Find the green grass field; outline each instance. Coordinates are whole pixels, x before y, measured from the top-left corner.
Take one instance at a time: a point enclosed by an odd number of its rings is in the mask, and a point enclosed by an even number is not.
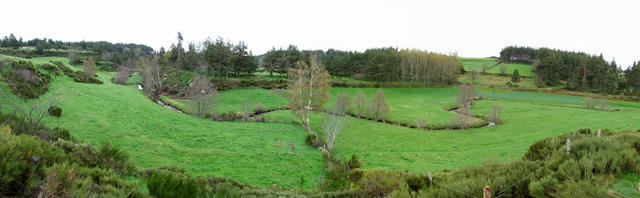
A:
[[[506,83],[511,81],[511,76],[491,75],[484,75],[480,74],[477,79],[475,83],[477,84],[475,85],[486,86],[491,86],[506,87]],[[533,88],[535,87],[535,83],[533,78],[521,78],[519,83],[518,84],[519,87],[529,88]],[[467,73],[462,75],[458,78],[458,83],[472,83],[473,81],[471,74]]]
[[[483,65],[485,65],[489,67],[492,67],[499,63],[496,59],[490,58],[475,58],[463,57],[459,57],[459,59],[462,63],[465,70],[466,71],[482,71]]]
[[[294,187],[303,175],[306,181],[305,188],[312,188],[323,175],[322,168],[322,158],[319,152],[304,143],[305,132],[298,127],[290,124],[225,122],[216,122],[179,113],[165,108],[148,99],[134,86],[125,86],[113,84],[109,80],[115,73],[99,72],[99,78],[106,83],[101,85],[77,83],[64,76],[56,77],[50,86],[50,91],[40,98],[47,99],[58,93],[64,98],[60,106],[64,112],[60,118],[49,117],[44,121],[47,126],[68,129],[75,138],[95,145],[99,145],[109,141],[114,145],[128,152],[135,164],[141,168],[154,168],[164,166],[178,166],[195,175],[208,175],[226,176],[239,181],[255,185],[266,186],[274,184],[285,187]],[[4,94],[9,94],[6,83],[0,82]],[[16,104],[24,103],[19,98],[12,98],[10,102]]]
[[[465,71],[476,71],[481,72],[483,65],[486,65],[490,68],[486,72],[488,73],[501,74],[500,64],[499,64],[497,59],[489,58],[473,58],[461,57],[459,58],[463,65]],[[506,69],[505,74],[512,74],[516,68],[521,76],[533,77],[534,75],[531,69],[531,65],[524,64],[508,63],[504,63]]]
[[[357,154],[363,158],[365,168],[375,168],[379,167],[400,170],[408,170],[418,172],[442,170],[480,164],[486,160],[507,161],[521,158],[531,144],[540,139],[583,128],[590,128],[596,130],[600,128],[609,128],[615,130],[629,129],[629,123],[640,123],[640,108],[638,104],[612,103],[614,107],[622,109],[618,112],[608,112],[570,107],[549,106],[534,102],[513,100],[506,98],[492,98],[488,100],[478,101],[472,108],[473,113],[485,115],[493,105],[498,105],[504,108],[502,117],[504,124],[488,127],[463,130],[440,130],[432,131],[421,129],[412,129],[405,127],[352,118],[348,118],[348,125],[338,137],[336,151],[342,155]],[[555,95],[531,93],[530,97],[551,97],[553,104],[575,105],[579,97],[563,96],[553,99]],[[265,115],[267,120],[287,122],[295,119],[288,111],[278,111]],[[317,130],[321,129],[321,115],[316,115],[311,125]]]
[[[112,72],[99,72],[99,78],[106,83],[101,85],[76,83],[64,76],[56,77],[50,86],[50,91],[41,98],[48,98],[60,93],[64,99],[61,105],[64,115],[60,118],[49,117],[44,122],[49,126],[69,129],[74,137],[95,145],[99,145],[108,141],[128,152],[135,163],[142,168],[151,168],[174,165],[185,168],[188,172],[198,175],[210,174],[229,177],[239,181],[262,186],[276,184],[286,187],[295,186],[301,175],[306,179],[305,188],[311,189],[323,175],[321,153],[304,143],[305,133],[301,126],[289,123],[296,120],[289,111],[276,111],[264,115],[266,120],[278,123],[236,122],[216,122],[179,113],[165,108],[148,99],[134,86],[124,86],[111,83]],[[628,130],[632,122],[636,130],[640,124],[640,103],[609,101],[618,111],[602,111],[582,108],[583,97],[526,92],[517,92],[498,89],[479,88],[478,92],[484,99],[476,102],[471,109],[472,113],[485,116],[492,106],[497,105],[503,108],[502,116],[503,124],[489,127],[460,130],[432,130],[416,129],[355,118],[348,118],[346,127],[338,137],[335,150],[339,155],[346,156],[356,154],[362,158],[365,168],[382,168],[415,172],[436,171],[480,164],[488,160],[504,162],[521,158],[531,144],[538,140],[583,128],[608,128],[614,130]],[[430,123],[446,123],[455,117],[455,113],[446,111],[445,107],[453,105],[457,88],[384,88],[384,92],[392,110],[388,119],[412,124],[416,118],[424,118]],[[242,111],[243,104],[261,102],[267,109],[285,106],[287,99],[279,92],[256,88],[245,88],[220,92],[218,112]],[[376,88],[334,88],[330,90],[332,97],[346,91],[352,98],[357,90],[361,90],[369,97],[375,94]],[[312,122],[312,128],[321,132],[322,113],[315,113]],[[188,109],[188,100],[164,98],[173,104]],[[36,64],[47,62],[51,58],[36,58]],[[8,94],[6,83],[0,82],[4,94]],[[15,98],[8,102],[22,104],[22,100]],[[55,58],[69,64],[65,58]]]

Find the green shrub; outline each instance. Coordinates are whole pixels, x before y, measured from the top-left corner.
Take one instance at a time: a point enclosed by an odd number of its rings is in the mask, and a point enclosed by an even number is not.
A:
[[[87,76],[81,71],[77,71],[75,72],[66,66],[62,63],[58,61],[50,61],[53,63],[61,70],[62,70],[64,74],[71,78],[76,82],[86,83],[99,84],[103,84],[103,81],[102,81],[98,79],[94,77],[96,76]]]
[[[45,197],[91,197],[97,194],[101,197],[148,197],[139,188],[136,183],[128,182],[118,174],[112,171],[98,168],[92,168],[82,167],[75,164],[71,164],[67,162],[57,163],[47,169],[47,174],[42,184],[42,189],[41,194]]]
[[[6,196],[25,196],[34,192],[39,182],[39,178],[43,178],[44,174],[44,168],[50,166],[59,161],[64,161],[67,157],[62,150],[47,144],[34,137],[25,135],[16,136],[4,133],[0,133],[0,194]]]
[[[37,126],[33,127],[26,123],[24,119],[13,114],[4,114],[0,113],[0,124],[6,124],[12,127],[12,133],[16,135],[24,134],[33,135],[38,137],[43,140],[48,141],[55,141],[59,139],[68,140],[72,139],[68,131],[63,129],[57,128],[52,129],[41,126]]]
[[[187,175],[180,174],[168,171],[157,170],[150,177],[146,179],[146,183],[149,190],[150,195],[159,198],[188,198],[207,197],[211,197],[210,191],[199,178],[193,178]]]
[[[51,106],[48,110],[49,115],[57,117],[60,117],[62,112],[61,108],[56,106]]]
[[[57,76],[61,74],[61,72],[58,67],[55,66],[50,64],[44,64],[40,66],[40,68],[45,70],[49,72],[49,74],[52,74]]]
[[[87,83],[96,84],[103,84],[103,81],[102,81],[98,79],[94,77],[96,76],[87,76],[81,71],[76,71],[73,78],[75,82]]]
[[[47,74],[41,72],[35,68],[31,62],[23,61],[15,61],[11,63],[10,72],[4,72],[4,78],[7,79],[9,86],[15,94],[21,97],[26,99],[37,98],[42,94],[48,91],[48,86],[51,80],[51,76]]]
[[[362,190],[363,197],[386,197],[391,194],[394,190],[402,188],[406,188],[405,176],[399,172],[395,171],[391,171],[384,169],[371,169],[363,172],[363,176],[357,183],[358,187]]]

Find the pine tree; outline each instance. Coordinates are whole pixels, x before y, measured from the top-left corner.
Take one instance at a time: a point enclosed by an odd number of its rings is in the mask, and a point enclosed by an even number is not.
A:
[[[512,74],[511,79],[511,83],[512,81],[517,88],[517,83],[520,82],[520,78],[521,78],[518,70],[516,68]]]

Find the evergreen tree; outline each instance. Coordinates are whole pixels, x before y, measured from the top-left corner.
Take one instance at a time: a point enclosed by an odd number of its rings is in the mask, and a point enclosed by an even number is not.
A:
[[[517,88],[517,83],[521,81],[520,80],[521,77],[518,70],[516,68],[512,74],[511,78],[511,82],[514,83],[514,84]]]

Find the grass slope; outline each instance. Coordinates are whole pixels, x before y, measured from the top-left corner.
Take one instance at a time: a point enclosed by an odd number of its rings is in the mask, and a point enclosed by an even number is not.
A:
[[[640,104],[616,101],[610,101],[614,108],[621,108],[618,112],[584,109],[580,107],[583,98],[579,97],[525,92],[495,92],[489,90],[482,92],[489,99],[478,101],[471,109],[474,114],[485,115],[493,105],[498,105],[504,108],[502,115],[503,124],[490,127],[462,130],[445,130],[431,131],[419,129],[415,129],[354,118],[349,118],[347,126],[338,137],[335,149],[340,155],[347,156],[353,153],[357,154],[363,158],[364,168],[385,168],[418,172],[442,170],[480,164],[486,160],[509,161],[521,158],[532,143],[543,138],[558,135],[568,131],[574,131],[581,128],[590,128],[596,130],[600,128],[609,128],[615,130],[629,130],[629,123],[640,123]],[[297,120],[287,111],[278,111],[264,115],[267,120],[286,122]],[[318,114],[313,118],[312,127],[316,130],[321,130],[322,116]],[[445,95],[452,90],[435,90],[431,91]],[[411,97],[430,97],[429,91],[425,91],[423,96],[417,94]],[[423,106],[430,106],[430,103],[420,103],[416,108],[427,109]],[[386,96],[395,95],[390,89],[385,89]],[[398,113],[402,113],[402,109],[391,108]]]
[[[497,59],[489,58],[477,58],[461,57],[459,58],[463,65],[465,71],[476,71],[481,72],[483,65],[486,65],[490,68],[486,72],[488,73],[501,74],[500,68],[500,64],[499,64]],[[520,75],[522,76],[533,77],[534,75],[531,69],[531,65],[526,64],[508,63],[504,63],[506,69],[505,74],[512,74],[515,69],[518,69]]]
[[[125,86],[113,84],[109,80],[115,73],[99,72],[99,78],[106,83],[101,85],[77,83],[66,77],[57,77],[50,86],[50,90],[41,99],[51,98],[54,94],[62,94],[63,102],[59,106],[64,110],[61,118],[49,117],[44,121],[47,126],[69,129],[73,136],[81,140],[95,145],[99,145],[108,141],[128,152],[138,167],[149,168],[174,165],[185,168],[188,172],[198,175],[210,174],[229,177],[249,184],[265,186],[276,184],[286,187],[294,187],[303,175],[306,181],[305,188],[312,188],[323,174],[322,169],[322,158],[319,152],[304,143],[305,133],[299,127],[288,124],[225,122],[216,122],[182,114],[165,108],[149,100],[134,86]],[[6,83],[0,82],[4,94],[9,94]],[[22,100],[14,98],[10,102],[20,104]],[[291,148],[291,144],[295,146],[295,150]]]

